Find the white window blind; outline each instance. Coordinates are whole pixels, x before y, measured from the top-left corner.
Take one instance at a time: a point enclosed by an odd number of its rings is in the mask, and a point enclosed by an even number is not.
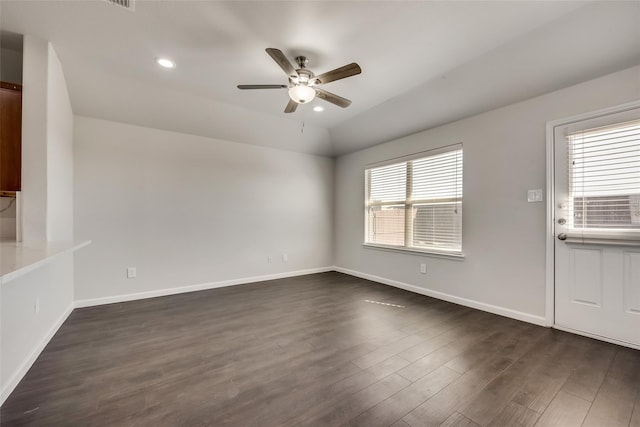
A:
[[[575,230],[582,231],[640,232],[640,120],[623,123],[576,132],[568,134],[569,208],[569,226]]]
[[[463,153],[461,144],[428,155],[398,163],[367,169],[365,173],[366,192],[365,197],[365,217],[366,223],[365,244],[384,246],[429,252],[452,254],[462,254],[462,175]]]

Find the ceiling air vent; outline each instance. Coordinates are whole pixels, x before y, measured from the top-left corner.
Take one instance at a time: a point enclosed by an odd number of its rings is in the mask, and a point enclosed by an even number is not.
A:
[[[135,10],[135,0],[104,0],[108,3],[128,10],[133,11]]]

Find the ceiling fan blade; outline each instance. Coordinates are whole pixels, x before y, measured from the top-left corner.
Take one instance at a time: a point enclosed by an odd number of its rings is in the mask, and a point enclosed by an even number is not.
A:
[[[293,113],[296,109],[298,105],[299,104],[290,99],[284,111],[286,113]]]
[[[355,75],[360,74],[362,71],[360,67],[357,63],[352,63],[342,67],[332,70],[315,77],[316,84],[325,84],[337,80],[349,77]]]
[[[284,71],[289,77],[297,77],[298,75],[295,69],[286,57],[280,50],[273,48],[267,48],[266,51],[272,58]]]
[[[315,88],[316,93],[317,97],[326,101],[334,104],[340,107],[345,108],[350,105],[352,101],[348,99],[344,98],[332,93],[319,88]]]
[[[265,85],[237,85],[238,89],[278,89],[285,88],[289,87],[287,85],[267,84]]]

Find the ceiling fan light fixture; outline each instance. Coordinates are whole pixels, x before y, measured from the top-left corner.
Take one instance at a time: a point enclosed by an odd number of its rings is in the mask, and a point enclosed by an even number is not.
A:
[[[316,95],[316,91],[311,87],[304,85],[299,85],[295,86],[292,86],[288,92],[290,99],[299,104],[304,104],[309,102],[313,100]]]
[[[176,63],[173,61],[167,58],[156,58],[156,63],[162,67],[165,68],[172,69],[176,67]]]

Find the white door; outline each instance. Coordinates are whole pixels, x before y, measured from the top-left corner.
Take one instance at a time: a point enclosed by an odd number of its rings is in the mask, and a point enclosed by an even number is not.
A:
[[[577,121],[570,121],[554,127],[554,172],[555,298],[555,323],[557,327],[634,347],[640,348],[640,107],[628,108],[624,111]]]

